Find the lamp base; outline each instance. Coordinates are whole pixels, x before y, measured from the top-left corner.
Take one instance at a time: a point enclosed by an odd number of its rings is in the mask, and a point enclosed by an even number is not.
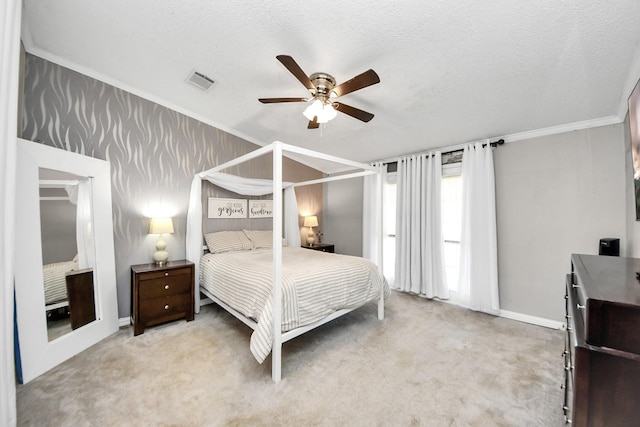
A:
[[[169,255],[167,251],[165,250],[158,250],[154,253],[153,258],[156,264],[161,265],[165,264],[168,260]]]
[[[315,242],[315,239],[311,234],[306,240],[308,245],[312,247]]]
[[[167,262],[169,255],[166,250],[166,244],[161,234],[156,245],[156,250],[153,256],[154,261],[159,265],[163,265]]]

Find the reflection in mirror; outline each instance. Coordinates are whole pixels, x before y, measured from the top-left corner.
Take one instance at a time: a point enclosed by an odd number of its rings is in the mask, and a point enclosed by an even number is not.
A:
[[[96,320],[94,277],[94,252],[91,205],[92,183],[90,178],[39,167],[40,212],[45,308],[48,340],[51,341],[71,331]]]

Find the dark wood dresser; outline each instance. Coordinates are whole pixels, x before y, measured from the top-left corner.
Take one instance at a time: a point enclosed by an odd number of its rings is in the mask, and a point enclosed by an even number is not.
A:
[[[186,260],[170,261],[162,265],[153,263],[136,265],[131,266],[131,279],[132,309],[131,318],[134,328],[134,335],[138,335],[144,332],[145,327],[177,319],[184,318],[188,321],[194,320],[194,264]]]
[[[567,328],[564,355],[565,380],[562,386],[565,390],[563,409],[566,422],[579,426],[640,426],[640,282],[636,278],[636,272],[640,271],[640,259],[574,254],[571,258],[571,272],[566,279],[566,312]]]

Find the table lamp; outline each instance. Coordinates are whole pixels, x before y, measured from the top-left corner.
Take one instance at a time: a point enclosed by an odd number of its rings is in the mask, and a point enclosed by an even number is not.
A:
[[[315,241],[315,237],[313,231],[313,227],[319,226],[318,225],[318,221],[317,216],[313,215],[315,216],[308,216],[304,218],[304,224],[302,224],[306,227],[309,227],[309,231],[308,236],[306,240],[309,246],[313,246],[313,245]]]
[[[166,250],[166,243],[163,238],[163,234],[168,233],[174,233],[172,218],[152,218],[150,223],[149,234],[158,234],[159,236],[156,246],[156,250],[153,256],[154,261],[158,264],[162,265],[167,262],[169,256]]]

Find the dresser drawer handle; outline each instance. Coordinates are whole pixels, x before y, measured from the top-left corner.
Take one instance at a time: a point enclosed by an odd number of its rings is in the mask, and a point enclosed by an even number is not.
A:
[[[563,384],[561,384],[560,387],[560,389],[564,390],[565,388],[566,390],[566,386]]]
[[[572,288],[576,289],[574,288],[580,288],[580,285],[572,284]]]
[[[165,277],[166,277],[170,274],[167,272],[164,273]]]
[[[580,310],[584,310],[586,307],[584,305],[576,304],[576,307]]]
[[[569,354],[569,351],[565,350],[562,352],[562,357],[566,357],[567,354]]]
[[[573,370],[574,367],[570,365],[569,366],[565,366],[564,369],[565,371],[569,371]]]
[[[168,290],[170,286],[168,285],[170,284],[165,284],[164,287],[165,290]]]
[[[167,304],[165,304],[164,309],[167,310],[169,309],[169,305]]]

